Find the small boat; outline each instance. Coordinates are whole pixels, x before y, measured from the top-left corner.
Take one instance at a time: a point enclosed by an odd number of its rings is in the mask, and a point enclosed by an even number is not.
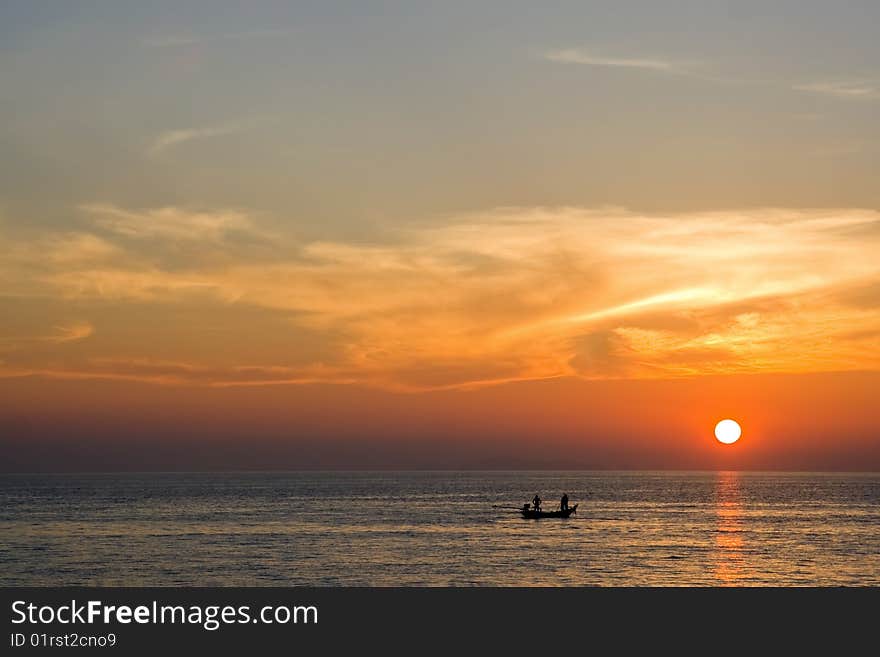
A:
[[[536,511],[527,504],[526,504],[521,508],[521,512],[524,518],[530,519],[549,518],[567,518],[577,510],[578,504],[575,504],[564,510],[560,509],[549,511]]]

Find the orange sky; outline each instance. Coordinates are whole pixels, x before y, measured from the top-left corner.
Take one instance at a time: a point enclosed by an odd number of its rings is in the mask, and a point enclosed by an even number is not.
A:
[[[75,232],[8,230],[0,272],[5,288],[0,364],[3,440],[9,447],[8,470],[275,467],[508,467],[866,469],[878,467],[876,394],[880,365],[878,295],[880,215],[870,210],[752,210],[648,215],[620,209],[506,208],[395,229],[376,242],[302,242],[272,231],[247,214],[195,213],[171,208],[142,212],[101,205],[82,207],[85,219]],[[742,422],[745,438],[734,447],[722,447],[712,440],[712,426],[726,416]]]
[[[607,12],[585,2],[554,8],[437,3],[374,14],[367,6],[237,4],[220,13],[206,3],[151,2],[131,12],[94,7],[0,8],[0,435],[4,469],[311,467],[449,467],[878,468],[877,378],[880,374],[880,148],[878,8],[843,4],[733,13],[698,3],[637,3]],[[743,423],[742,443],[725,449],[711,438],[715,421],[730,416]]]
[[[584,381],[571,378],[501,385],[466,391],[403,393],[352,386],[280,386],[233,388],[185,387],[99,381],[46,380],[34,377],[0,382],[4,470],[147,470],[331,468],[469,468],[826,469],[871,470],[880,466],[876,429],[880,416],[873,391],[880,385],[880,374],[854,372],[827,374],[713,376],[673,380]],[[715,423],[723,417],[734,417],[743,424],[744,437],[734,446],[720,446],[711,435]]]

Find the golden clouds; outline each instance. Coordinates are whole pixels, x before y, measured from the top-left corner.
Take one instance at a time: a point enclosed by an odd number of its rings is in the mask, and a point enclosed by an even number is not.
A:
[[[240,211],[229,210],[217,212],[191,212],[172,207],[166,207],[143,211],[130,211],[111,204],[87,204],[80,208],[92,218],[95,226],[118,236],[137,239],[194,240],[205,242],[219,242],[237,234],[260,234],[254,226],[250,218]]]
[[[93,334],[94,328],[91,323],[81,321],[55,327],[55,333],[44,338],[52,342],[63,343],[85,339]]]
[[[72,304],[95,300],[146,307],[159,318],[176,304],[197,301],[253,315],[252,340],[277,339],[278,324],[261,320],[267,311],[285,317],[292,343],[303,333],[328,336],[320,359],[290,367],[268,353],[252,363],[247,345],[230,341],[222,361],[236,360],[232,367],[202,353],[170,366],[162,356],[168,345],[129,344],[116,362],[98,351],[72,365],[57,367],[58,356],[38,355],[19,370],[100,377],[116,375],[160,382],[223,385],[329,382],[359,383],[408,390],[473,387],[507,381],[572,376],[591,378],[661,378],[735,372],[793,372],[877,369],[880,316],[876,302],[880,266],[875,257],[880,239],[880,213],[866,210],[802,210],[768,209],[670,215],[637,213],[620,209],[507,208],[449,218],[441,224],[411,226],[381,244],[330,242],[301,243],[261,228],[254,219],[241,211],[193,212],[178,207],[135,212],[107,205],[88,205],[89,226],[69,241],[48,234],[8,243],[3,294],[15,294],[15,278],[29,276],[28,293]]]

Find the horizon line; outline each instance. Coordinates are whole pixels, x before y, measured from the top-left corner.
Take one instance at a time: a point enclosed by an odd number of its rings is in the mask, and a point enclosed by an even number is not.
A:
[[[259,469],[237,470],[233,469],[177,470],[96,470],[84,471],[75,470],[65,471],[61,470],[20,472],[16,471],[0,471],[0,476],[57,475],[146,475],[155,474],[162,475],[207,474],[306,474],[373,473],[552,473],[662,473],[709,474],[729,473],[750,474],[851,474],[880,475],[880,470],[860,470],[838,469],[825,470],[805,469],[721,469],[683,468],[679,469],[635,468],[532,468],[526,469],[504,468],[461,468],[457,469],[441,468],[376,468],[354,469],[350,468],[328,469]]]

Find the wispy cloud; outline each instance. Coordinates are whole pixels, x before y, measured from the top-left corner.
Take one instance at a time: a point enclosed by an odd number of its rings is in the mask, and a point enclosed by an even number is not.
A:
[[[715,83],[783,88],[796,91],[814,93],[842,99],[861,100],[871,100],[880,98],[880,83],[876,79],[821,81],[793,84],[782,79],[742,77],[723,73],[713,69],[708,62],[676,60],[664,57],[624,56],[613,56],[602,54],[590,49],[576,47],[543,51],[541,55],[545,60],[557,63],[597,67],[640,70],[660,74],[681,76]]]
[[[0,335],[0,351],[19,351],[35,344],[47,343],[59,345],[83,340],[93,335],[95,331],[94,327],[89,321],[74,321],[54,326],[50,331],[29,335]]]
[[[230,33],[212,34],[175,34],[144,37],[141,41],[144,46],[152,48],[171,48],[189,46],[212,42],[233,41],[287,37],[295,32],[291,29],[264,29]]]
[[[767,85],[767,80],[750,79],[727,75],[714,70],[705,62],[692,60],[687,61],[655,56],[613,56],[599,53],[593,50],[584,48],[564,48],[544,51],[541,55],[545,60],[556,63],[615,69],[626,69],[679,77],[691,78],[714,83],[741,85]]]
[[[215,387],[226,387],[280,385],[337,384],[357,383],[356,379],[348,380],[332,369],[319,367],[296,368],[276,366],[207,366],[193,363],[142,358],[114,358],[99,357],[88,359],[79,365],[29,368],[23,367],[0,369],[0,378],[6,378],[36,375],[62,379],[98,379],[131,381],[170,385],[205,385]]]
[[[873,81],[826,81],[792,85],[794,90],[826,95],[840,98],[857,100],[862,99],[875,99],[880,98],[880,84]]]
[[[262,385],[305,382],[347,382],[404,390],[465,388],[519,380],[565,376],[654,378],[749,371],[775,372],[880,369],[875,336],[880,330],[880,312],[864,298],[874,299],[880,271],[875,255],[880,245],[880,214],[867,210],[807,210],[765,209],[710,213],[646,214],[617,209],[551,208],[508,208],[453,217],[440,225],[411,228],[382,243],[276,241],[257,253],[242,247],[242,239],[261,230],[251,216],[226,210],[198,213],[179,208],[128,210],[110,205],[86,206],[102,239],[115,249],[84,250],[77,259],[52,258],[51,241],[42,241],[44,257],[34,255],[26,270],[38,294],[68,304],[97,300],[140,308],[199,306],[247,318],[247,342],[235,367],[207,361],[170,369],[161,362],[165,347],[131,343],[134,360],[126,366],[96,360],[67,366],[68,375],[125,376],[203,385]],[[317,359],[295,367],[281,363],[248,365],[247,357],[260,342],[275,343],[286,325],[290,344],[305,342]],[[167,259],[183,242],[223,257]],[[17,370],[56,371],[37,353],[33,362],[16,361]],[[179,339],[214,328],[196,318],[182,327]],[[25,265],[20,258],[8,266],[19,267],[0,281],[25,278]],[[84,335],[87,329],[69,326],[58,339]],[[236,343],[230,341],[223,361],[236,358]]]
[[[177,129],[169,130],[161,133],[153,140],[147,149],[149,155],[157,155],[170,148],[192,141],[228,135],[244,130],[244,124],[225,124],[225,125]]]
[[[249,216],[242,211],[230,209],[203,211],[172,207],[166,207],[143,210],[130,210],[108,203],[83,204],[79,209],[88,215],[93,224],[118,236],[135,239],[162,239],[180,241],[195,241],[203,243],[216,243],[235,236],[264,237],[266,233],[257,229]],[[108,236],[99,243],[105,244]],[[82,255],[82,248],[76,252]]]
[[[666,73],[686,73],[690,70],[687,64],[659,58],[613,57],[604,56],[579,48],[569,48],[567,49],[551,50],[544,53],[544,58],[550,61],[561,63],[576,64],[601,67],[642,69]]]
[[[94,328],[92,324],[88,322],[82,321],[63,325],[56,326],[54,334],[44,337],[45,340],[56,343],[63,343],[81,340],[90,337],[94,332]]]

